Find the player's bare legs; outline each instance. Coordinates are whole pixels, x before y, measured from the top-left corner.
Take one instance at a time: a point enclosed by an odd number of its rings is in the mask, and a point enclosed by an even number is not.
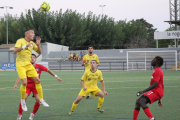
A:
[[[35,114],[38,110],[40,106],[40,104],[39,100],[40,102],[39,95],[37,94],[32,95],[34,96],[36,100],[36,104],[35,102],[34,108],[31,114],[30,115],[29,119],[32,120],[33,120]],[[19,105],[19,113],[17,119],[17,120],[21,120],[22,118],[23,109],[21,107],[21,102]],[[25,98],[26,101],[29,95],[26,93]]]
[[[149,102],[150,101],[146,99],[149,99],[144,97],[146,96],[141,96],[143,97],[139,97],[136,101],[134,112],[133,116],[133,120],[137,120],[140,109],[140,107],[142,107],[144,111],[144,112],[146,115],[151,117],[152,119],[153,120],[154,120],[153,116],[149,109],[147,105]]]
[[[82,100],[83,96],[78,95],[78,96],[74,102],[76,104],[77,104]]]
[[[40,83],[40,79],[37,77],[30,77],[30,79],[31,79],[35,82],[37,93],[38,91],[39,98],[42,105],[46,107],[49,107],[49,105],[44,101],[43,96],[43,92],[42,87]]]
[[[83,96],[78,95],[78,96],[74,102],[73,102],[71,110],[69,113],[70,115],[73,114],[73,113],[75,109],[78,105],[78,103],[82,100]]]
[[[97,93],[94,95],[99,96],[98,103],[97,111],[103,113],[105,111],[101,109],[101,107],[104,101],[104,93],[101,91]]]

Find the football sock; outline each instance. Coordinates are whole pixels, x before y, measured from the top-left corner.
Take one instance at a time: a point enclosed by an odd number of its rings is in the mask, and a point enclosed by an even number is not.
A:
[[[137,120],[139,112],[141,111],[137,109],[134,109],[133,118],[133,120]]]
[[[71,111],[72,111],[76,110],[74,109],[79,105],[74,103],[74,101],[72,105]]]
[[[43,99],[43,92],[41,84],[34,84],[36,85],[36,89],[38,93],[40,99]]]
[[[21,103],[20,101],[19,105],[19,109],[18,112],[19,110],[19,115],[22,115],[23,109],[22,111]]]
[[[101,108],[102,105],[104,101],[104,98],[99,97],[98,102],[98,107],[96,108]]]
[[[38,110],[40,106],[40,104],[36,102],[34,106],[34,108],[32,112],[33,114],[37,114],[36,113]]]
[[[21,100],[25,100],[26,88],[26,86],[24,86],[21,84],[20,90],[21,96]]]
[[[144,111],[146,115],[147,115],[150,120],[151,118],[152,120],[153,116],[149,108],[145,108]]]

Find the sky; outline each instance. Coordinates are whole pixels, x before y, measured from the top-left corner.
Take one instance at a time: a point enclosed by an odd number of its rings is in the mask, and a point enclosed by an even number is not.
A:
[[[169,0],[45,0],[50,3],[51,7],[50,11],[59,11],[61,8],[64,13],[67,9],[72,9],[74,12],[75,10],[79,13],[84,13],[87,15],[89,11],[90,11],[97,15],[104,14],[115,19],[115,21],[124,20],[129,21],[143,18],[144,19],[149,23],[153,25],[155,29],[156,27],[158,32],[159,31],[165,31],[168,27],[169,29],[170,25],[163,21],[169,21],[170,19],[169,4]],[[12,9],[7,9],[7,10],[9,14],[20,16],[22,12],[25,14],[26,9],[30,9],[34,8],[37,10],[40,6],[43,1],[44,0],[0,0],[0,7],[5,6],[9,6],[14,8]],[[4,16],[5,13],[6,15],[6,9],[0,9],[0,17]],[[102,7],[99,6],[101,5],[107,5],[104,7],[102,12]]]

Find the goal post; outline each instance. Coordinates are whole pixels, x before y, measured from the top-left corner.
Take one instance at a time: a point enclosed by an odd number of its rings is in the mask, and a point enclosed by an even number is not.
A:
[[[151,63],[152,59],[156,56],[161,56],[164,60],[165,67],[165,69],[167,65],[169,68],[169,69],[174,67],[174,66],[176,67],[175,70],[177,71],[177,51],[175,50],[167,50],[165,51],[128,51],[126,52],[127,60],[127,71],[132,70],[144,70],[146,71],[147,69],[151,69]]]

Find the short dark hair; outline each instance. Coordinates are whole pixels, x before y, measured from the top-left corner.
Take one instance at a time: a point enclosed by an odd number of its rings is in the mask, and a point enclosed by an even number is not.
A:
[[[95,61],[97,64],[97,61],[96,60],[92,60],[90,61]]]
[[[90,46],[91,47],[94,49],[95,48],[91,45],[89,45],[88,48],[88,50]]]
[[[157,62],[157,64],[160,68],[162,66],[164,61],[162,57],[158,56],[155,57],[155,58]]]
[[[36,58],[38,57],[34,54],[31,55],[36,57],[34,58]]]
[[[29,31],[30,30],[34,30],[32,29],[26,29],[25,32]]]

